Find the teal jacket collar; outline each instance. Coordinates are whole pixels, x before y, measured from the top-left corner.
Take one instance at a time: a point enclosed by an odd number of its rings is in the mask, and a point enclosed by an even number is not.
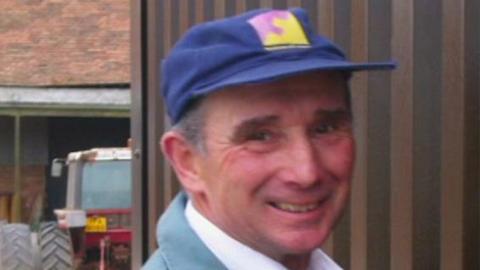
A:
[[[191,228],[187,221],[184,213],[185,207],[188,197],[184,192],[180,192],[171,203],[167,210],[162,216],[157,227],[157,237],[159,248],[149,259],[142,269],[147,270],[159,269],[180,270],[205,269],[210,269],[214,270],[226,268],[203,243]]]

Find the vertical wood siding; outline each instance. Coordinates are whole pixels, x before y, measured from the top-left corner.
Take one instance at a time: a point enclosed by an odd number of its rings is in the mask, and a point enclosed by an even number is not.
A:
[[[479,269],[479,164],[479,83],[480,37],[479,24],[480,8],[477,0],[444,0],[440,1],[418,0],[389,0],[384,1],[364,0],[196,0],[165,0],[160,2],[147,1],[147,7],[155,8],[147,21],[156,23],[158,30],[149,51],[156,50],[156,58],[150,64],[158,71],[158,59],[166,55],[174,43],[190,26],[203,21],[237,14],[250,9],[262,7],[284,8],[298,6],[307,8],[318,31],[339,43],[351,59],[358,61],[396,59],[399,63],[398,69],[392,73],[384,72],[357,73],[351,81],[357,143],[357,162],[352,186],[351,203],[332,237],[326,242],[325,249],[346,269],[446,269]],[[149,211],[152,223],[167,205],[179,186],[167,165],[154,174],[155,181],[150,182],[149,207],[156,208]],[[152,105],[153,111],[147,123],[159,126],[151,134],[148,150],[156,147],[164,122],[163,107]],[[152,165],[163,161],[157,151],[148,158],[154,158]],[[151,83],[158,88],[159,79]],[[152,239],[154,228],[148,228]]]

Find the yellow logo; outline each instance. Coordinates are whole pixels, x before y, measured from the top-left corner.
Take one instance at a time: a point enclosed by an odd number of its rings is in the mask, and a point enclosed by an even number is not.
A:
[[[256,31],[265,48],[270,50],[275,49],[298,47],[309,47],[310,44],[300,23],[296,17],[290,11],[283,11],[275,10],[277,11],[272,11],[261,14],[254,17],[248,21],[254,28]]]

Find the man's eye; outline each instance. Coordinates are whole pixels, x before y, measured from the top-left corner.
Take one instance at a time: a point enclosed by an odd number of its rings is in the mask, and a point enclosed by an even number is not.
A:
[[[271,139],[272,139],[273,135],[271,132],[265,131],[257,131],[259,132],[254,132],[248,135],[246,139],[249,141],[267,141]]]
[[[322,134],[331,132],[335,130],[336,128],[335,126],[329,123],[322,123],[317,125],[313,128],[313,132],[316,134]]]

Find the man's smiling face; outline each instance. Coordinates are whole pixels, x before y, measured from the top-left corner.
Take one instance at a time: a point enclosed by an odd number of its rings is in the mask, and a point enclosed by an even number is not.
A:
[[[204,100],[205,112],[204,140],[206,152],[194,154],[193,160],[198,170],[198,178],[203,182],[202,187],[191,193],[195,207],[211,221],[234,238],[273,258],[281,261],[287,256],[308,254],[323,243],[339,218],[348,200],[354,159],[354,139],[352,133],[351,111],[347,102],[347,88],[344,75],[336,72],[316,72],[292,77],[269,83],[238,86],[211,94]]]

